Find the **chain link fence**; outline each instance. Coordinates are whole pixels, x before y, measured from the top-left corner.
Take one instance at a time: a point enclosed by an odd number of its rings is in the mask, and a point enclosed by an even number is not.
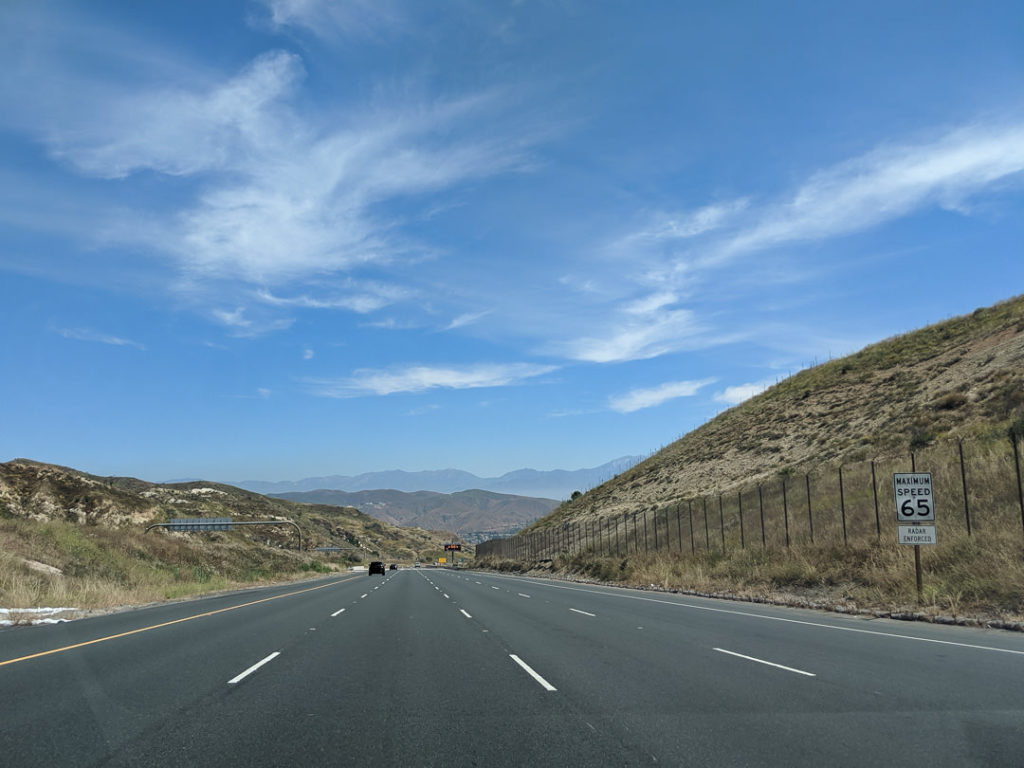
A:
[[[1021,478],[1021,436],[1011,431],[1008,439],[949,442],[923,448],[905,455],[838,465],[823,465],[805,473],[783,468],[772,481],[736,486],[722,492],[674,500],[639,511],[572,522],[478,543],[476,556],[520,560],[542,560],[567,555],[624,556],[669,550],[683,555],[755,547],[773,549],[832,544],[850,545],[897,538],[893,482],[893,473],[914,471],[932,473],[939,544],[962,535],[979,538],[1015,536],[1024,539],[1024,489]]]

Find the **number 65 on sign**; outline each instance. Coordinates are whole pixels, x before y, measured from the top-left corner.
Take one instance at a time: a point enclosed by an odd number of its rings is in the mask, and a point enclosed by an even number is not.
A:
[[[893,475],[894,481],[894,493],[898,522],[912,522],[935,521],[934,497],[932,487],[931,473],[897,473]]]

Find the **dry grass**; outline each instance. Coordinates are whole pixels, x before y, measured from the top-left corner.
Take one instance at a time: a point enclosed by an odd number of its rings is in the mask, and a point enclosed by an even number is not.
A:
[[[390,526],[355,509],[289,502],[213,483],[154,484],[130,478],[98,477],[66,468],[25,460],[0,463],[0,609],[72,606],[82,610],[102,610],[123,605],[147,603],[254,584],[294,579],[333,568],[308,549],[319,546],[346,547],[340,565],[367,559],[426,560],[442,554],[451,534]],[[239,521],[292,519],[301,528],[304,552],[299,553],[297,532],[291,527],[241,528],[231,532],[175,533],[159,530],[144,534],[146,525],[179,517],[231,517]]]
[[[503,569],[531,569],[531,561],[552,560],[551,570],[573,576],[641,586],[731,594],[752,599],[786,599],[859,609],[894,611],[916,606],[938,613],[1020,620],[1024,613],[1024,535],[1011,441],[999,435],[963,442],[963,473],[958,443],[937,444],[914,456],[915,469],[933,473],[939,545],[922,548],[924,583],[922,606],[917,601],[912,548],[898,545],[891,473],[911,470],[910,456],[884,458],[869,462],[843,465],[841,494],[838,465],[823,465],[805,473],[785,472],[765,484],[732,488],[724,492],[612,518],[599,518],[566,527],[535,530],[505,542]],[[480,560],[485,566],[502,561],[485,557]]]
[[[141,604],[196,595],[213,591],[265,582],[300,578],[311,572],[327,570],[319,561],[314,567],[294,554],[254,547],[220,534],[202,534],[188,538],[184,536],[149,535],[59,521],[45,522],[16,519],[0,519],[0,604],[5,608],[23,608],[72,606],[81,610],[102,610],[130,604]],[[61,574],[48,574],[29,568],[28,559],[42,562],[60,570]]]
[[[913,549],[892,543],[871,543],[845,547],[837,544],[805,545],[789,550],[747,549],[725,553],[715,550],[691,554],[665,551],[617,557],[589,553],[555,558],[542,566],[545,573],[623,585],[736,596],[745,599],[889,612],[923,609],[931,614],[1012,621],[1024,621],[1024,545],[1019,541],[983,542],[960,534],[941,547],[923,547],[924,602],[918,605],[915,584]],[[520,572],[536,571],[538,565],[521,561],[482,559],[477,566]]]
[[[618,477],[566,503],[512,539],[477,545],[480,563],[552,561],[551,569],[579,576],[668,589],[728,592],[756,599],[786,593],[829,604],[888,610],[917,604],[912,548],[898,545],[892,485],[893,472],[932,472],[939,545],[922,548],[924,579],[923,602],[930,611],[1020,617],[1024,612],[1024,535],[1011,430],[1024,435],[1024,296],[876,344],[855,354],[801,371],[696,429]]]
[[[1012,424],[1024,433],[1024,296],[985,309],[867,347],[858,353],[802,370],[685,435],[636,466],[556,510],[558,522],[583,520],[598,514],[611,515],[664,506],[674,500],[714,494],[752,480],[766,482],[788,468],[802,475],[824,463],[851,463],[875,457],[921,451],[950,438],[976,439],[1003,435]]]

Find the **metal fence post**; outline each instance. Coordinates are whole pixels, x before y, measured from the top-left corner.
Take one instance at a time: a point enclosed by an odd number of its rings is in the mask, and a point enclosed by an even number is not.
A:
[[[962,439],[958,441],[959,457],[961,473],[966,527],[968,536],[972,535],[968,496],[968,488],[966,479],[965,464],[963,449],[963,442]]]
[[[1018,496],[1021,512],[1022,528],[1024,528],[1024,486],[1022,486],[1021,470],[1019,454],[1018,437],[1014,429],[1011,428],[1010,435],[1013,445],[1015,467],[1018,491]]]
[[[810,537],[810,540],[813,545],[814,542],[814,531],[811,496],[811,490],[809,478],[809,473],[805,473],[805,478],[807,498],[808,513]]]
[[[847,535],[847,529],[846,518],[845,501],[843,480],[842,463],[839,466],[839,484],[841,507],[841,512],[843,535],[844,546],[848,544]]]
[[[788,508],[787,497],[786,480],[783,476],[782,483],[782,488],[784,512],[785,534],[786,547],[790,548],[790,535],[789,531]]]
[[[691,554],[695,556],[695,544],[693,527],[692,514],[692,499],[688,501],[689,532],[690,533],[691,549]]]
[[[875,512],[876,522],[876,532],[878,540],[880,540],[881,534],[879,507],[877,488],[877,484],[875,466],[875,461],[873,458],[871,462],[872,486]]]
[[[759,507],[760,515],[760,520],[763,548],[766,548],[766,540],[764,516],[762,486],[758,484]]]
[[[744,523],[742,503],[742,491],[738,491],[738,510],[740,527],[741,541],[741,549],[745,549],[745,540]]]
[[[724,525],[724,515],[722,494],[718,495],[720,518],[721,541],[723,554],[726,552]]]
[[[703,504],[704,522],[706,538],[706,546],[709,552],[710,550],[710,542],[707,512],[706,496],[702,498]]]

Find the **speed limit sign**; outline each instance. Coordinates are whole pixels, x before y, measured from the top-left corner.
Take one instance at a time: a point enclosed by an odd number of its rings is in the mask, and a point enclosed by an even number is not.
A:
[[[894,491],[897,521],[901,523],[915,523],[935,520],[935,512],[931,473],[895,473],[894,478]]]

